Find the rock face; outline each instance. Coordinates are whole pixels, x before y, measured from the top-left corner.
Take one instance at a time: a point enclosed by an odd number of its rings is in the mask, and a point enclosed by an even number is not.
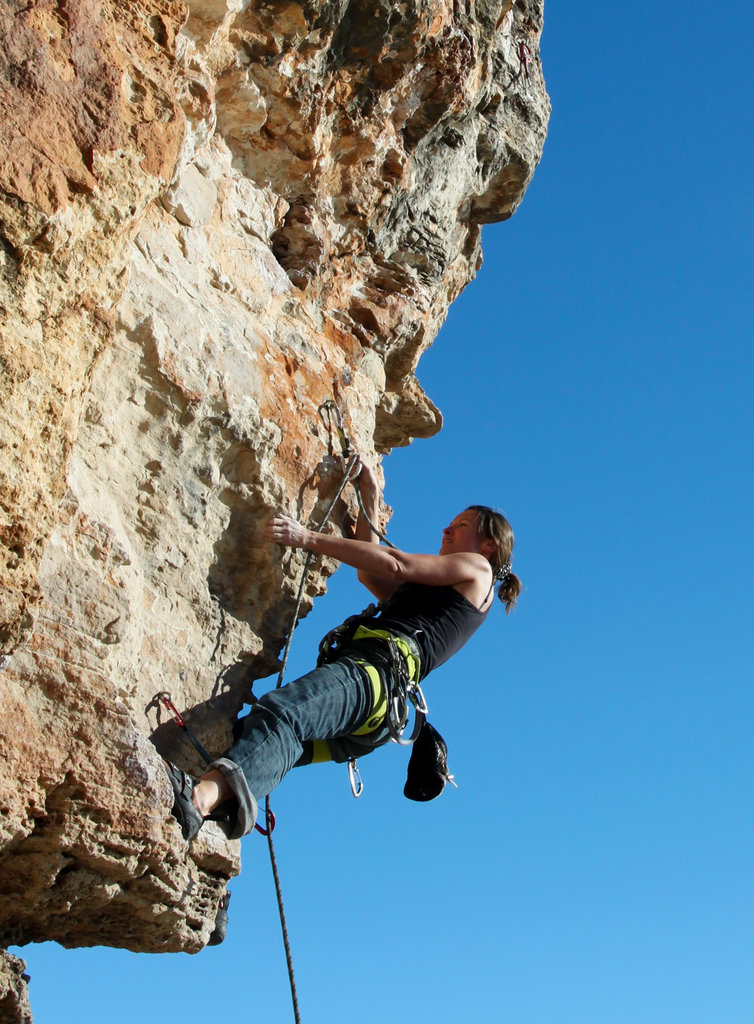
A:
[[[28,991],[27,986],[28,976],[24,974],[26,966],[24,961],[4,951],[0,951],[0,1022],[18,1022],[18,1024],[31,1024],[32,1017],[28,999]]]
[[[354,447],[371,459],[440,429],[442,418],[413,375],[453,301],[481,265],[480,225],[512,216],[542,154],[549,108],[538,57],[542,0],[412,0],[400,6],[379,0],[190,0],[6,0],[0,11],[0,268],[2,399],[0,406],[0,645],[0,940],[4,944],[53,939],[67,945],[105,943],[137,950],[198,950],[207,941],[218,897],[239,866],[238,846],[209,830],[188,850],[168,812],[170,799],[156,748],[196,768],[198,760],[155,697],[167,690],[214,753],[226,747],[233,719],[255,679],[271,674],[289,621],[301,557],[279,555],[254,541],[273,508],[317,521],[339,482],[322,403],[335,399]],[[321,562],[310,577],[304,608],[323,590],[332,565]],[[337,503],[332,528],[346,528],[355,511],[345,498]]]

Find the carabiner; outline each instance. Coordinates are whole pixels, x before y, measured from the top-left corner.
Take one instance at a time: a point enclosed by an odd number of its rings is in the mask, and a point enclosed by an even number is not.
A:
[[[417,683],[409,683],[408,688],[408,695],[417,712],[428,715],[428,706],[425,699],[420,685]]]
[[[181,728],[185,728],[186,724],[173,702],[171,694],[167,691],[162,691],[156,694],[156,699],[161,700],[166,709],[172,716],[174,720]]]
[[[425,719],[425,714],[417,709],[414,717],[414,721],[410,736],[406,740],[405,735],[407,724],[406,722],[399,732],[394,730],[388,721],[388,728],[393,742],[403,746],[410,746],[415,742],[418,737]]]
[[[390,724],[400,735],[405,728],[408,720],[409,714],[408,704],[405,699],[405,694],[396,690],[392,695],[390,707]]]
[[[362,795],[364,787],[357,764],[357,759],[354,757],[350,757],[347,762],[348,766],[349,781],[353,797],[357,799]]]

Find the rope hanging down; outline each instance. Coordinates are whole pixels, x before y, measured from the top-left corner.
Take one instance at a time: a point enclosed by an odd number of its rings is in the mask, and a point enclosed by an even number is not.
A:
[[[274,820],[268,795],[265,801],[265,812],[267,824],[267,840],[283,938],[295,1021],[300,1024],[300,1018],[296,985],[282,894],[270,822]],[[276,683],[276,689],[282,686],[284,676],[294,632],[298,622],[302,600],[313,552],[308,550],[300,580],[294,611],[281,662],[281,666]],[[314,532],[321,533],[328,521],[334,508],[350,478],[352,472],[360,457],[355,453],[347,462],[342,481],[329,505],[319,526]],[[342,422],[338,411],[341,441],[348,449],[348,441],[342,428]]]

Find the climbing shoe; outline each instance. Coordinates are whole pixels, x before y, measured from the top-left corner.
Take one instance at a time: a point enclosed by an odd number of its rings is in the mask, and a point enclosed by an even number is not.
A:
[[[226,936],[228,921],[228,908],[231,895],[230,891],[226,891],[220,902],[215,921],[214,929],[209,938],[208,945],[217,945],[222,943]]]
[[[191,840],[199,831],[204,823],[204,818],[195,805],[193,799],[193,793],[195,781],[192,777],[168,761],[163,760],[174,794],[174,803],[172,809],[172,813],[180,825],[184,839]]]

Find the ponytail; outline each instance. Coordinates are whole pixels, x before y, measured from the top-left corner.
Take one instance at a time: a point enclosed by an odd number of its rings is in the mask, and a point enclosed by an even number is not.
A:
[[[490,558],[494,578],[497,584],[497,594],[508,614],[515,605],[522,588],[521,581],[512,570],[511,563],[514,541],[512,528],[503,514],[487,506],[471,505],[468,509],[477,512],[478,533],[485,539],[492,540],[495,545],[495,552]]]
[[[515,605],[522,588],[521,580],[513,573],[509,562],[506,562],[504,565],[495,571],[495,578],[498,582],[497,594],[499,599],[505,604],[506,614],[509,614],[511,610]]]

